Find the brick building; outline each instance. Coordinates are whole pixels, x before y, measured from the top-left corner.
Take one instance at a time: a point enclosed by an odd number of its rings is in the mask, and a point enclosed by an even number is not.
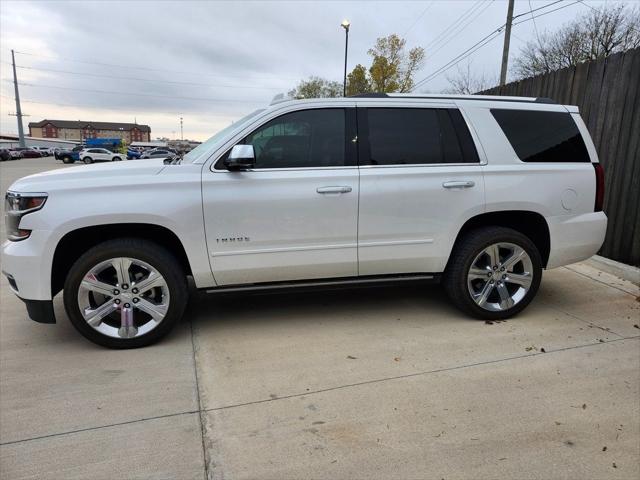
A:
[[[39,122],[33,122],[29,123],[30,136],[32,137],[82,141],[88,138],[119,138],[123,139],[128,143],[139,141],[146,142],[150,141],[150,135],[151,131],[149,126],[132,123],[96,122],[80,121],[58,120],[48,120],[46,119]]]

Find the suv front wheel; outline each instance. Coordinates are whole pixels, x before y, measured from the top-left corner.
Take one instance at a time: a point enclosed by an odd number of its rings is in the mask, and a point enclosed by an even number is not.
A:
[[[104,242],[90,249],[77,260],[71,268],[64,285],[64,301],[66,312],[75,328],[90,341],[111,348],[135,348],[152,344],[167,334],[182,317],[188,298],[186,277],[180,264],[167,250],[152,242],[133,238],[123,238]]]
[[[542,263],[539,251],[528,237],[512,229],[500,227],[487,227],[468,232],[455,247],[443,279],[444,288],[455,305],[464,312],[479,319],[492,320],[509,318],[523,310],[530,302],[538,290],[542,274]]]

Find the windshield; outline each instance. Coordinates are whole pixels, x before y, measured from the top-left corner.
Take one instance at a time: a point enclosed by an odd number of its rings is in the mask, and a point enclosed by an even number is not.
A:
[[[263,109],[258,109],[221,130],[204,142],[192,150],[184,156],[181,163],[192,163],[203,154],[208,151],[229,134],[235,130],[239,130],[245,126],[252,119],[265,110]]]

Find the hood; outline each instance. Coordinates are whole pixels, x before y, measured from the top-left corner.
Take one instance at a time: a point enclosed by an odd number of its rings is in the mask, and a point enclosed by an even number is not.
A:
[[[52,189],[64,188],[72,184],[86,184],[97,183],[102,184],[122,181],[126,178],[129,182],[132,177],[156,175],[165,168],[162,158],[157,159],[98,163],[48,171],[21,178],[12,184],[8,190],[18,192],[46,192]]]

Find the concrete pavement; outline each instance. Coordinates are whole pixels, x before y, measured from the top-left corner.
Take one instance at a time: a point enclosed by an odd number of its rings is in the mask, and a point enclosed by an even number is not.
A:
[[[267,479],[302,478],[565,478],[569,479],[634,478],[640,476],[640,294],[636,285],[600,271],[585,263],[545,272],[539,296],[518,318],[491,324],[470,320],[451,307],[438,286],[358,289],[315,293],[216,297],[194,295],[183,323],[163,343],[137,351],[108,351],[83,340],[67,322],[59,297],[56,301],[57,325],[39,325],[28,320],[23,304],[13,296],[3,278],[0,284],[0,478],[177,478],[263,478]],[[14,178],[53,167],[68,168],[50,158],[0,163],[0,178],[3,192]]]

